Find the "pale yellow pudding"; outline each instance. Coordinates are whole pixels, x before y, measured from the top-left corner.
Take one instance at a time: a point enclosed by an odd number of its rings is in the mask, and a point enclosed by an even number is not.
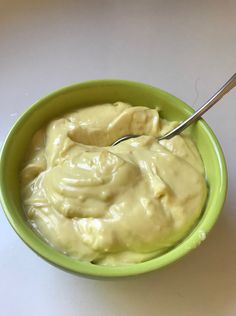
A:
[[[114,104],[104,104],[81,109],[52,121],[34,135],[21,176],[22,198],[27,216],[34,227],[46,241],[67,255],[86,261],[104,265],[117,265],[141,262],[154,257],[176,244],[189,232],[200,216],[206,199],[207,189],[203,165],[197,149],[189,136],[177,136],[170,140],[157,141],[154,137],[164,133],[173,128],[176,123],[160,119],[157,109],[151,109],[144,107],[133,107],[120,101]],[[139,134],[143,136],[122,142],[114,147],[110,146],[117,138],[129,134]]]

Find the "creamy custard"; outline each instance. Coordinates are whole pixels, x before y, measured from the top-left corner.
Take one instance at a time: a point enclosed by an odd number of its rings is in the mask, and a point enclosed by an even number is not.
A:
[[[44,128],[36,132],[32,140],[27,158],[21,174],[22,197],[27,217],[33,226],[47,242],[69,256],[102,265],[117,265],[142,262],[156,256],[172,247],[188,233],[200,216],[206,199],[207,189],[202,161],[194,144],[188,136],[176,136],[170,140],[157,141],[155,137],[163,134],[174,127],[176,123],[160,119],[157,109],[151,109],[144,107],[133,107],[121,101],[114,104],[104,104],[81,109],[52,121]],[[109,146],[118,138],[128,134],[137,134],[142,136],[125,141],[113,147]]]

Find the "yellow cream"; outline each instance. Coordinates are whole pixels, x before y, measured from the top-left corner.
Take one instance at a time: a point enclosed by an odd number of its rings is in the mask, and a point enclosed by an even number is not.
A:
[[[194,144],[188,136],[177,136],[170,140],[156,141],[155,136],[161,135],[175,126],[175,122],[168,122],[159,118],[158,110],[144,107],[133,107],[120,101],[116,103],[100,105],[84,108],[54,120],[34,135],[27,160],[21,174],[23,203],[30,222],[46,241],[64,253],[82,260],[105,265],[116,265],[141,262],[152,258],[165,251],[183,238],[195,224],[201,213],[206,197],[207,191],[203,165],[199,154]],[[143,136],[122,142],[114,147],[110,146],[114,140],[127,134],[139,134]]]

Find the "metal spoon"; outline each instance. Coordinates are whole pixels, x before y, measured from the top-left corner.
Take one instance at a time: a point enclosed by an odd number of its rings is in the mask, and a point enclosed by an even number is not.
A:
[[[196,121],[201,118],[202,115],[207,111],[215,104],[226,94],[232,89],[236,86],[236,73],[214,94],[201,108],[200,108],[196,111],[188,118],[181,123],[175,128],[166,134],[160,137],[157,137],[157,140],[169,139],[183,131],[186,128],[192,123]],[[126,140],[130,138],[134,138],[142,135],[133,135],[129,134],[131,135],[126,135],[120,138],[113,143],[112,146],[114,146],[121,142]]]

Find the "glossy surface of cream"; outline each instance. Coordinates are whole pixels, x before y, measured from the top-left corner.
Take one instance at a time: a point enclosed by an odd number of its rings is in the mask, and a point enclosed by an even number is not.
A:
[[[163,134],[175,126],[175,122],[168,122],[160,118],[157,110],[144,107],[133,107],[120,101],[113,105],[107,104],[84,108],[54,120],[34,135],[27,160],[21,174],[23,201],[28,218],[34,227],[46,241],[64,253],[82,260],[105,265],[115,265],[145,261],[165,251],[183,238],[197,221],[203,208],[207,192],[204,170],[200,156],[194,144],[188,136],[177,136],[170,140],[156,141],[155,136]],[[118,138],[127,134],[141,134],[138,138],[128,140],[113,147],[108,146]]]

